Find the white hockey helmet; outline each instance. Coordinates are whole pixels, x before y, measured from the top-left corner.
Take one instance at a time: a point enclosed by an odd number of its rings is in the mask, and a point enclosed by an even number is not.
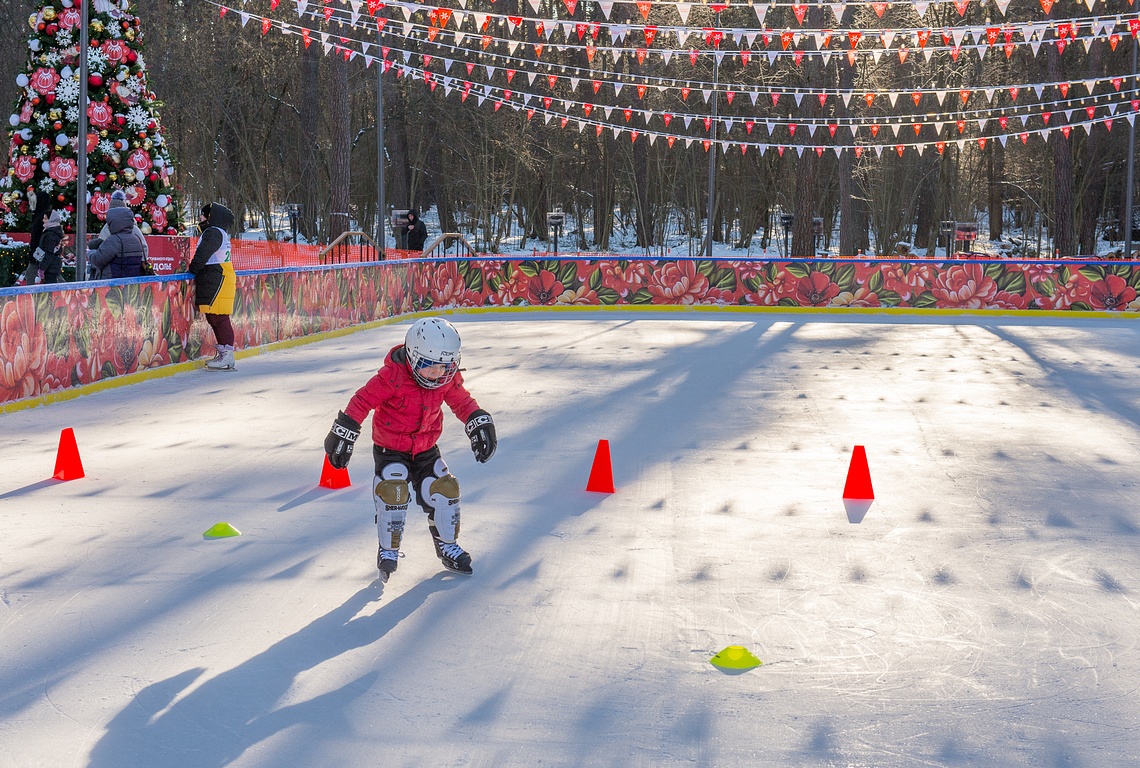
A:
[[[405,348],[409,367],[415,380],[420,386],[430,389],[437,388],[451,381],[459,369],[461,354],[461,338],[454,326],[444,319],[436,317],[418,319],[408,331],[405,338]],[[425,374],[426,370],[435,366],[443,366],[443,373],[436,378],[428,378]]]

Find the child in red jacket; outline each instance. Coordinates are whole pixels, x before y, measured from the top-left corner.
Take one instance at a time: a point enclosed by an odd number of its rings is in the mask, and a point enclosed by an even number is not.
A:
[[[373,490],[379,541],[377,564],[383,582],[397,569],[401,538],[412,493],[426,514],[437,554],[446,569],[471,575],[471,556],[456,543],[460,527],[459,485],[443,460],[437,443],[443,428],[442,406],[445,402],[465,426],[477,462],[485,462],[496,452],[497,440],[493,421],[466,390],[459,370],[461,341],[458,332],[448,321],[435,317],[417,320],[407,332],[404,344],[391,348],[380,371],[355,393],[344,411],[340,411],[324,444],[331,465],[339,469],[347,466],[364,420],[371,411],[376,473]]]

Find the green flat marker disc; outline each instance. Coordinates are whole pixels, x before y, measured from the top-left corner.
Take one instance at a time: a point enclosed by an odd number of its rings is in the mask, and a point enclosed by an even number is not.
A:
[[[242,534],[239,531],[227,522],[219,522],[202,534],[206,538],[219,538],[239,536]]]
[[[730,646],[717,653],[709,662],[718,668],[738,670],[751,669],[762,665],[762,661],[743,646]]]

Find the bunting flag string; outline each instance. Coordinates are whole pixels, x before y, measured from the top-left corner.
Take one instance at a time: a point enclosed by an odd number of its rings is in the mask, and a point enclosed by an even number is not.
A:
[[[984,57],[986,51],[999,46],[1007,57],[1021,47],[1029,46],[1036,56],[1042,44],[1064,47],[1079,42],[1088,47],[1096,40],[1112,41],[1112,37],[1135,36],[1138,31],[1138,20],[1122,14],[1076,17],[1060,22],[1017,22],[933,28],[791,30],[787,28],[703,28],[694,42],[705,42],[703,47],[653,47],[658,38],[664,43],[670,33],[684,46],[695,29],[669,26],[558,22],[548,19],[512,16],[487,12],[455,15],[457,29],[450,34],[459,34],[464,20],[470,17],[473,29],[468,33],[490,38],[490,44],[527,44],[527,41],[492,34],[493,29],[529,34],[549,40],[556,30],[562,31],[562,44],[567,47],[582,44],[588,35],[596,52],[627,53],[639,51],[664,57],[682,54],[708,57],[717,53],[723,40],[732,39],[738,43],[738,50],[756,54],[755,44],[759,40],[765,52],[779,58],[793,56],[799,50],[804,56],[854,52],[871,55],[878,42],[880,51],[907,52],[920,51],[923,55],[946,52],[956,56],[971,49]],[[418,12],[429,18],[437,9],[411,4],[388,4],[403,9],[408,21]],[[329,18],[351,27],[366,28],[337,13]],[[597,39],[604,30],[615,45],[597,45]],[[630,46],[617,45],[627,38],[636,41]],[[637,35],[643,38],[644,45],[636,44]],[[431,27],[442,31],[445,23]]]
[[[1136,35],[1140,24],[1135,14],[1114,14],[1105,16],[1078,16],[1052,22],[1012,22],[933,28],[929,27],[909,28],[895,26],[890,29],[837,28],[792,30],[787,28],[702,28],[701,36],[707,43],[731,38],[737,42],[747,41],[749,50],[759,37],[767,47],[789,36],[797,49],[801,41],[815,40],[818,48],[831,47],[829,43],[836,43],[834,50],[842,49],[853,34],[862,42],[881,41],[887,49],[896,38],[903,45],[913,45],[917,41],[920,49],[925,49],[933,32],[939,31],[944,40],[944,46],[933,50],[951,50],[964,47],[1021,45],[1047,42],[1046,33],[1054,35],[1048,42],[1088,42],[1109,37],[1120,27],[1120,34]],[[554,30],[562,30],[564,45],[582,41],[587,31],[595,42],[600,32],[605,31],[615,43],[640,33],[645,39],[644,49],[650,49],[654,38],[669,33],[686,38],[696,30],[687,26],[639,25],[593,22],[560,21],[544,17],[528,17],[489,12],[453,13],[449,9],[398,0],[378,5],[378,9],[386,7],[400,10],[408,22],[419,12],[438,29],[445,27],[451,18],[455,18],[457,32],[466,18],[471,18],[476,32],[485,33],[492,25],[522,32],[532,30],[549,41]],[[349,26],[356,26],[349,11],[334,9],[326,4],[323,16]],[[303,12],[298,5],[299,15],[319,16],[317,11]],[[437,23],[436,16],[446,11],[448,16]],[[1086,27],[1091,31],[1090,35],[1080,34]],[[680,49],[672,49],[672,53],[687,52]],[[1020,35],[1022,39],[1016,42],[1013,35]],[[502,43],[507,38],[495,38]]]
[[[556,66],[563,74],[544,74],[525,69],[537,62],[486,52],[484,63],[463,62],[470,78],[477,67],[488,74],[486,84],[447,75],[457,60],[388,45],[380,47],[383,72],[422,80],[433,90],[443,84],[446,96],[459,91],[464,102],[474,89],[479,106],[489,99],[497,112],[502,106],[526,110],[528,119],[539,116],[548,124],[556,117],[563,130],[572,124],[581,132],[591,127],[599,135],[608,128],[616,138],[627,133],[634,142],[641,135],[651,142],[664,137],[671,148],[677,139],[727,151],[731,148],[783,151],[787,148],[823,152],[895,150],[901,157],[908,149],[922,153],[932,147],[941,153],[947,145],[962,148],[972,143],[984,149],[987,140],[1006,144],[1011,137],[1024,143],[1034,136],[1047,140],[1056,131],[1068,138],[1076,127],[1088,133],[1097,125],[1111,131],[1115,120],[1133,122],[1140,107],[1135,77],[1119,75],[1063,82],[965,88],[864,93],[839,89],[763,91],[776,109],[781,97],[790,94],[798,108],[804,96],[814,93],[824,107],[829,97],[843,101],[845,107],[861,98],[869,109],[883,97],[894,107],[903,95],[918,107],[926,97],[934,97],[941,107],[956,96],[962,108],[940,113],[867,115],[805,118],[769,114],[720,115],[715,121],[704,114],[669,113],[658,110],[594,104],[552,94],[563,81],[575,92],[584,83],[597,95],[601,84],[611,85],[616,98],[630,81],[622,82],[620,73],[587,71],[582,75],[576,67]],[[306,45],[319,38],[326,54],[334,51],[350,60],[361,54],[369,67],[379,59],[368,53],[376,44],[260,17],[263,35],[275,27],[284,34],[301,36]],[[750,137],[756,128],[769,135],[769,142],[723,138],[712,139],[648,129],[655,117],[667,127],[678,117],[687,129],[692,123],[708,132],[719,123],[729,135],[735,128]],[[706,104],[715,95],[732,104],[734,95],[744,95],[754,108],[762,92],[759,85],[749,92],[743,83],[722,83],[701,90]],[[516,73],[524,71],[531,87],[538,76],[546,79],[551,95],[495,86],[489,82],[501,68],[509,84]],[[662,78],[635,84],[639,100],[651,88],[661,92],[678,86],[662,84],[688,82]],[[997,94],[1008,93],[1012,105],[963,109],[976,94],[992,105]],[[405,21],[402,30],[406,39],[427,41],[431,29]],[[1018,104],[1018,94],[1033,92],[1040,100],[1048,88],[1058,91],[1062,99]],[[915,138],[934,132],[934,141],[898,140],[903,129],[912,130]],[[430,44],[460,54],[474,51],[435,41]],[[805,143],[818,133],[837,141],[830,144]],[[369,12],[378,13],[386,4],[369,0]],[[428,66],[439,60],[445,74],[429,71]],[[334,20],[336,16],[317,9],[309,14]],[[683,102],[695,87],[680,86]],[[375,20],[377,33],[384,35],[386,24]],[[590,115],[598,107],[606,117],[604,121]],[[403,65],[388,59],[390,53],[403,57]],[[213,1],[223,15],[233,9]],[[775,131],[787,132],[787,141],[779,142]],[[1086,93],[1081,97],[1072,89],[1079,84]],[[1028,128],[1030,119],[1041,122],[1041,127]],[[250,16],[238,10],[244,27]],[[807,130],[796,139],[797,126]],[[614,122],[607,122],[615,112],[620,117]],[[869,139],[882,138],[886,143],[872,143]],[[413,57],[424,67],[412,67]],[[1061,40],[1076,34],[1069,29]],[[441,12],[432,21],[445,20]],[[1072,120],[1083,113],[1088,119]],[[1094,93],[1105,83],[1104,93]],[[412,18],[405,6],[404,17]]]
[[[548,124],[555,117],[559,117],[562,129],[572,121],[582,126],[592,125],[599,131],[609,127],[616,137],[628,130],[632,138],[642,133],[652,141],[656,138],[695,140],[706,140],[679,134],[645,130],[636,131],[619,124],[610,124],[588,118],[594,106],[577,103],[573,101],[494,87],[489,83],[481,83],[478,99],[479,104],[488,99],[493,99],[496,111],[506,103],[517,111],[533,99],[537,99],[544,107],[528,107],[528,118],[540,113]],[[1049,127],[1050,112],[1020,115],[1022,130],[1010,133],[1000,133],[969,138],[950,138],[933,141],[934,145],[954,144],[958,142],[977,140],[983,148],[986,140],[1000,140],[1004,145],[1011,135],[1025,141],[1028,137],[1039,136],[1047,139],[1052,131],[1059,130],[1067,136],[1074,126],[1082,126],[1087,132],[1092,125],[1103,124],[1110,131],[1118,108],[1126,104],[1121,101],[1098,106],[1093,104],[1082,108],[1090,120],[1075,122],[1070,122],[1073,113],[1081,108],[1085,98],[1073,99],[1071,104],[1060,112],[1066,115],[1066,124]],[[921,152],[932,145],[930,141],[897,142],[897,138],[905,117],[898,117],[899,122],[891,122],[889,116],[869,126],[865,116],[845,124],[854,141],[858,136],[858,131],[867,130],[876,138],[883,125],[887,126],[894,138],[894,145],[871,145],[864,141],[851,144],[817,145],[795,144],[789,140],[784,146],[796,147],[799,153],[806,148],[817,151],[851,149],[861,152],[865,148],[872,147],[880,154],[883,147],[894,148],[900,155],[909,147]],[[412,52],[385,46],[384,53],[385,72],[389,70],[388,52],[395,51],[405,56],[405,65],[397,65],[396,76],[412,76],[429,83],[432,90],[442,81],[448,93],[457,88],[457,81],[446,75],[441,76],[409,65]],[[978,117],[969,119],[959,119],[912,124],[916,137],[928,123],[938,133],[951,133],[956,128],[961,136],[976,123],[979,131],[984,131],[986,124],[992,122],[992,117]],[[351,41],[338,35],[333,41],[327,33],[317,32],[327,51],[335,50],[346,53],[348,58],[354,57],[360,52],[346,47]],[[775,139],[774,132],[778,127],[787,130],[790,139],[795,135],[797,123],[764,117],[764,128],[771,138]],[[1125,111],[1127,120],[1131,121],[1140,104],[1135,88],[1118,93],[1122,96],[1129,97]],[[681,116],[686,126],[699,119],[708,131],[711,127],[711,120],[697,115],[662,115],[662,121],[667,127],[674,117]],[[764,148],[770,146],[762,142],[719,139],[714,143],[721,148],[727,146],[756,147],[764,152]],[[750,134],[759,121],[742,120],[739,116],[723,117],[726,132],[731,132],[734,123],[741,123]],[[1029,117],[1042,117],[1042,128],[1026,130]],[[839,118],[827,122],[829,135],[834,139],[839,123]],[[649,125],[650,119],[658,114],[646,109],[640,112],[645,125]],[[633,119],[634,109],[620,109],[627,125]],[[814,136],[816,122],[800,120],[798,124],[808,125],[808,136]],[[286,34],[304,34],[289,25],[282,24],[279,28]],[[463,101],[470,94],[473,84],[466,80],[463,85]],[[580,118],[568,113],[571,107],[581,108],[585,116]],[[1004,113],[999,121],[1003,130],[1009,125],[1009,115]],[[1089,83],[1098,81],[1081,81],[1087,91],[1092,92]],[[602,107],[607,118],[615,107]],[[487,66],[488,75],[494,75],[494,67]],[[562,108],[561,112],[553,108],[556,100]],[[1117,87],[1123,79],[1115,78],[1112,83]],[[1106,114],[1098,116],[1099,108],[1106,108]],[[962,99],[962,104],[966,103],[967,97]],[[469,76],[474,68],[469,67]]]
[[[786,96],[795,98],[799,102],[805,95],[817,96],[849,102],[854,98],[864,99],[868,95],[864,90],[823,88],[815,89],[785,88],[726,82],[713,84],[698,80],[679,80],[674,78],[640,77],[601,70],[583,70],[567,65],[556,65],[552,68],[562,72],[561,78],[568,82],[586,82],[608,84],[618,91],[627,84],[663,92],[667,90],[695,90],[742,93],[750,98],[754,105],[758,95],[777,99]],[[874,99],[886,99],[893,104],[902,94],[915,101],[917,107],[922,100],[932,97],[941,105],[951,96],[957,97],[975,92],[1010,92],[1014,102],[1018,92],[1036,91],[1040,97],[1042,90],[1055,90],[1066,96],[1072,82],[1038,82],[1029,86],[1022,84],[993,84],[978,88],[921,88],[898,91],[883,90],[874,92]],[[529,60],[486,51],[482,56],[506,72],[522,70],[535,63]],[[1111,83],[1118,92],[1124,78],[1120,76],[1105,76],[1078,80],[1090,96],[1098,84]],[[465,49],[437,42],[435,46],[458,53],[469,52]],[[408,57],[422,55],[410,49],[392,47]],[[412,32],[422,32],[423,28],[413,28]],[[479,64],[483,69],[491,64]],[[444,55],[441,61],[449,61]],[[360,45],[368,44],[357,40]]]
[[[618,90],[622,86],[615,83],[636,83],[658,88],[665,87],[687,87],[691,89],[713,87],[720,91],[734,88],[738,90],[758,89],[758,86],[743,84],[736,87],[729,83],[722,83],[716,86],[699,80],[630,75],[625,73],[615,73],[593,70],[586,70],[565,64],[546,64],[516,57],[511,57],[488,50],[479,53],[484,57],[501,57],[506,60],[516,59],[516,68],[524,68],[537,65],[544,66],[549,70],[556,68],[563,72],[576,72],[580,79],[601,79],[613,82]],[[422,32],[424,28],[406,24],[405,34],[412,35],[418,31]],[[474,53],[467,49],[437,41],[433,44],[447,46],[453,50]],[[936,95],[941,100],[947,91],[935,89],[925,89],[924,92]],[[827,89],[829,93],[839,96],[849,95],[840,89]],[[999,86],[992,86],[998,89],[1017,86]]]

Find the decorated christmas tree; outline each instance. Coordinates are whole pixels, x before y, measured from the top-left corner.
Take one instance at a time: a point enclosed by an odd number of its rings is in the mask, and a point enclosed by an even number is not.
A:
[[[143,38],[138,17],[129,12],[129,0],[90,0],[89,25],[87,135],[89,204],[87,231],[98,231],[109,209],[111,192],[122,188],[144,234],[173,234],[181,225],[172,182],[172,165],[158,117],[159,103],[149,88],[143,53]],[[61,210],[65,230],[73,231],[77,205],[77,136],[79,123],[81,14],[80,0],[48,0],[37,3],[38,9],[28,20],[31,27],[27,68],[15,78],[20,90],[10,122],[7,176],[0,180],[0,228],[15,231],[30,229],[31,217],[28,201],[32,189],[44,193],[54,209]]]

